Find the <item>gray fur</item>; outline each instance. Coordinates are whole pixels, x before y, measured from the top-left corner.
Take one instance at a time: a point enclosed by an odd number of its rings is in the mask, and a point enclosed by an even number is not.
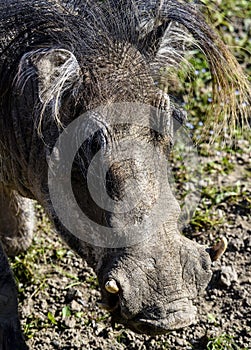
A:
[[[35,218],[33,205],[33,201],[27,198],[20,196],[16,191],[12,190],[7,187],[0,185],[0,213],[2,213],[0,220],[0,239],[4,246],[6,253],[10,256],[14,256],[21,252],[25,251],[29,246],[31,242],[35,224]]]

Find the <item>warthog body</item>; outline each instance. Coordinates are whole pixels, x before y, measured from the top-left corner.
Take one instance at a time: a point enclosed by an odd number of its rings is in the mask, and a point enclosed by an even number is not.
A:
[[[191,35],[207,57],[218,92],[215,98],[224,103],[226,94],[229,102],[225,104],[227,112],[236,105],[232,98],[237,87],[242,97],[246,82],[235,61],[205,21],[199,10],[192,2],[170,0],[158,1],[116,0],[94,1],[1,1],[0,6],[0,228],[2,246],[7,254],[12,255],[27,248],[30,243],[34,222],[32,205],[29,199],[35,199],[43,206],[58,232],[65,242],[94,268],[98,276],[104,307],[111,312],[113,319],[138,332],[156,334],[183,327],[195,321],[196,312],[191,300],[210,283],[211,274],[209,250],[187,239],[178,232],[177,225],[180,208],[170,190],[167,179],[164,187],[160,168],[155,154],[167,154],[172,145],[173,133],[173,119],[177,116],[182,121],[183,115],[160,88],[163,84],[160,73],[164,68],[173,72],[178,68]],[[22,349],[26,347],[22,339],[18,318],[15,287],[6,257],[0,244],[0,349]],[[88,223],[80,221],[68,212],[72,203],[64,188],[65,173],[60,148],[53,148],[63,130],[72,122],[83,115],[78,128],[86,137],[74,160],[71,170],[71,186],[78,205],[89,219]],[[97,151],[101,156],[98,169],[90,175],[99,187],[100,170],[107,168],[105,187],[114,209],[107,210],[96,204],[88,187],[88,169]],[[127,120],[122,127],[109,113],[109,106],[125,109],[127,105],[130,116],[132,106],[152,106],[163,111],[148,117],[144,114],[144,123],[131,123]],[[73,216],[79,233],[72,232],[53,205],[48,177],[53,182],[54,164],[61,161],[61,171],[58,180],[62,193],[58,198],[68,220]],[[151,225],[151,219],[142,228],[142,237],[127,243],[125,232],[133,227],[140,233],[141,223],[150,216],[152,208],[160,193],[166,205],[160,207],[154,220],[161,218],[159,225]],[[131,179],[142,195],[136,206],[122,212],[120,203],[128,192],[135,201],[134,188],[125,189]],[[130,150],[122,159],[111,158],[117,144],[125,140],[130,141]],[[103,240],[103,228],[107,228],[114,232],[110,242]],[[68,148],[74,147],[78,134],[67,141]],[[146,143],[147,147],[135,147],[138,141]],[[159,131],[163,123],[164,137]],[[156,127],[151,127],[153,119]],[[88,130],[96,131],[88,135]]]

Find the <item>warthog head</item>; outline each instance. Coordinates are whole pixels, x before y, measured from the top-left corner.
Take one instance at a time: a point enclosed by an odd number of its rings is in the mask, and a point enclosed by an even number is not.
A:
[[[97,264],[94,268],[97,272],[102,292],[101,306],[112,313],[113,320],[124,324],[135,331],[143,333],[156,334],[183,327],[196,321],[196,309],[192,302],[199,292],[205,289],[211,279],[211,265],[210,250],[187,239],[179,233],[177,225],[180,212],[180,207],[171,190],[168,179],[167,155],[171,146],[172,136],[165,129],[170,123],[170,112],[160,112],[146,104],[130,103],[115,103],[84,114],[68,126],[57,142],[50,160],[51,175],[49,177],[51,199],[57,216],[67,229],[80,239],[79,246],[85,247],[82,241],[89,243],[95,252]]]
[[[122,323],[136,332],[152,334],[157,334],[180,328],[196,321],[196,308],[191,301],[208,286],[211,276],[211,262],[225,249],[224,242],[211,250],[182,236],[178,229],[177,224],[180,213],[180,207],[171,190],[167,170],[167,153],[171,146],[171,138],[164,134],[165,130],[158,129],[156,125],[168,125],[169,113],[158,113],[155,108],[135,103],[120,103],[96,110],[84,118],[81,130],[90,130],[95,123],[97,132],[86,140],[72,169],[71,185],[77,202],[87,219],[70,213],[70,221],[74,218],[76,225],[73,231],[81,240],[104,247],[99,253],[96,269],[102,292],[101,306],[112,313],[112,321]],[[66,217],[64,205],[61,218],[64,223]],[[80,162],[82,171],[80,176],[79,169]],[[61,155],[59,146],[56,153]],[[69,225],[69,220],[66,224],[73,227],[74,222]],[[59,180],[59,175],[54,178]],[[77,129],[79,134],[80,125]]]
[[[170,139],[166,134],[166,139],[156,132],[157,127],[146,126],[152,119],[162,121],[169,118],[169,113],[158,114],[155,109],[141,104],[118,103],[86,114],[73,130],[77,131],[78,137],[84,141],[78,153],[74,158],[73,166],[67,170],[66,160],[72,165],[71,148],[70,143],[73,139],[70,127],[66,128],[65,139],[61,136],[54,149],[50,164],[52,170],[50,188],[51,199],[60,221],[76,236],[80,239],[79,246],[84,241],[93,246],[101,246],[95,248],[97,264],[95,268],[97,272],[102,292],[102,300],[101,305],[112,313],[113,319],[138,332],[153,334],[163,333],[169,330],[181,328],[194,322],[196,318],[196,309],[191,301],[209,284],[211,276],[211,264],[210,251],[179,234],[177,224],[180,212],[180,207],[171,190],[168,180],[166,151],[170,148]],[[65,181],[67,177],[71,180],[71,185]],[[88,137],[90,130],[96,131]],[[66,212],[65,203],[69,206]],[[72,195],[68,190],[72,187]],[[112,117],[113,123],[108,120]]]

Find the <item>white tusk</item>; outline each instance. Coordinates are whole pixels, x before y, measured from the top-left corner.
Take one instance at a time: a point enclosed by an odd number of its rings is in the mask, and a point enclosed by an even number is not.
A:
[[[106,291],[113,294],[117,294],[119,292],[119,288],[115,280],[113,279],[111,279],[107,281],[105,285],[105,287]]]
[[[221,240],[208,250],[210,250],[210,252],[209,253],[212,261],[214,261],[218,259],[223,255],[226,250],[228,245],[227,241],[225,237],[222,237]]]

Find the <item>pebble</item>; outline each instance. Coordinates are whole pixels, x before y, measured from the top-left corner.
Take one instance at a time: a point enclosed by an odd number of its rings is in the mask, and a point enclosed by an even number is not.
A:
[[[183,339],[177,338],[175,342],[176,342],[177,345],[181,346],[185,345],[185,341]]]
[[[230,286],[232,282],[238,282],[238,276],[236,271],[234,267],[232,266],[223,266],[221,269],[220,274],[220,278],[219,283],[224,287],[228,287]]]
[[[66,317],[64,321],[65,325],[66,326],[69,328],[74,328],[76,324],[76,321],[74,317],[68,317],[67,319]]]
[[[81,310],[81,306],[77,301],[73,300],[70,304],[70,307],[73,312],[76,312]]]

